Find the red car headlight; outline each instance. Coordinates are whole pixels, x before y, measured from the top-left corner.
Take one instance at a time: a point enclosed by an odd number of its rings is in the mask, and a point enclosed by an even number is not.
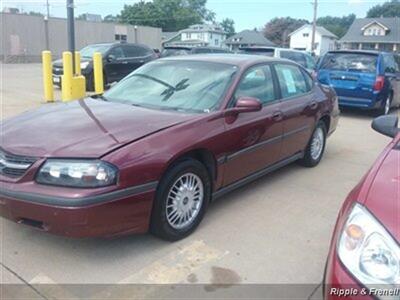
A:
[[[118,172],[117,168],[110,164],[100,160],[95,160],[57,159],[48,159],[39,171],[36,177],[36,182],[42,184],[62,186],[82,188],[91,188],[109,186],[115,184],[117,180]]]
[[[366,286],[383,284],[388,285],[398,285],[400,282],[400,249],[398,244],[387,231],[366,208],[359,204],[355,204],[348,218],[338,242],[338,255],[343,264],[353,275],[358,280]]]

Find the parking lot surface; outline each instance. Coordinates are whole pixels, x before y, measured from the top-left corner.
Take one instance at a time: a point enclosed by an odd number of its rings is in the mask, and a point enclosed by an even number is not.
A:
[[[322,280],[323,272],[331,235],[338,211],[346,196],[372,164],[389,140],[371,129],[372,116],[364,112],[344,112],[337,130],[329,140],[324,158],[318,167],[309,169],[293,164],[235,191],[212,203],[201,225],[195,233],[180,242],[172,243],[162,241],[150,235],[131,236],[114,239],[70,239],[47,234],[1,219],[1,282],[31,284],[46,283],[69,284],[94,283],[104,284],[117,283],[210,283],[222,284],[257,283],[286,283],[319,285]],[[7,118],[41,105],[53,105],[41,103],[43,97],[40,65],[3,65],[1,75],[1,118]],[[59,99],[59,91],[55,94]]]

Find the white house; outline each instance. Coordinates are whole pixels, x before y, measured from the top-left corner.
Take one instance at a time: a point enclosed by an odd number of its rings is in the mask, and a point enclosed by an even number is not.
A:
[[[400,18],[397,17],[393,18],[372,18],[356,19],[347,32],[340,41],[342,50],[343,49],[378,50],[392,52],[400,52]]]
[[[164,46],[169,46],[173,45],[178,46],[188,46],[192,47],[201,46],[220,47],[224,47],[224,41],[226,40],[227,36],[226,32],[218,25],[212,24],[197,24],[189,27],[189,28],[179,31],[179,33],[172,38],[164,42]]]
[[[331,50],[335,50],[338,37],[323,27],[317,26],[316,29],[314,49],[314,53],[318,56],[320,56]],[[313,26],[309,24],[306,24],[301,27],[293,32],[289,34],[290,38],[290,48],[309,52],[313,52],[311,48],[312,38],[312,30]]]

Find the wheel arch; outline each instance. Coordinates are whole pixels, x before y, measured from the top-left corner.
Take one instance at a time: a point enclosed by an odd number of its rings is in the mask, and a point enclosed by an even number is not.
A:
[[[217,161],[213,153],[209,150],[205,148],[199,148],[195,149],[192,149],[182,153],[174,157],[168,162],[166,167],[161,177],[161,178],[176,164],[180,161],[187,159],[194,159],[198,161],[203,164],[206,168],[211,180],[212,184],[214,188],[214,182],[216,181],[218,173],[217,166]]]
[[[327,133],[329,132],[331,123],[331,119],[329,115],[324,115],[318,120],[322,122],[323,122],[326,128]]]

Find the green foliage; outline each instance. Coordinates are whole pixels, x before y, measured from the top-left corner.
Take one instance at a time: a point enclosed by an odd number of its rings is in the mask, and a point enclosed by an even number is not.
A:
[[[333,17],[329,16],[318,18],[317,23],[318,26],[321,26],[328,30],[340,38],[344,36],[354,21],[356,17],[355,14],[349,14],[351,15],[340,17]]]
[[[289,34],[299,28],[305,24],[309,24],[307,20],[300,19],[296,19],[289,17],[283,17],[279,18],[275,18],[266,24],[264,28],[264,36],[271,41],[276,44],[282,47],[286,47],[289,46]]]
[[[206,6],[207,0],[154,0],[151,2],[142,1],[139,2],[132,5],[125,5],[121,13],[118,17],[121,22],[136,25],[142,25],[147,26],[160,27],[165,31],[178,31],[196,23],[202,23],[206,21],[213,21],[215,18],[215,14],[207,9]]]
[[[107,15],[103,18],[103,22],[110,23],[117,23],[119,22],[118,17],[110,14],[108,15]]]
[[[367,13],[367,17],[369,18],[390,17],[400,17],[400,0],[391,0],[390,2],[386,2],[380,5],[377,5],[371,8]]]
[[[228,38],[234,35],[235,33],[235,24],[234,20],[229,18],[225,18],[220,24],[224,31],[227,32],[227,36]]]

